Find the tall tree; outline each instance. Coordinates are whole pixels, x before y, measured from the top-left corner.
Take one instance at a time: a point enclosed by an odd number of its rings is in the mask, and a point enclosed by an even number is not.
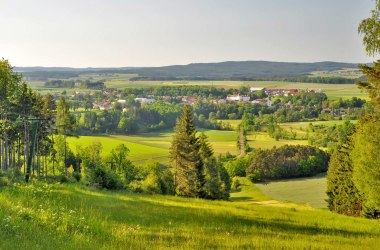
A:
[[[64,155],[64,165],[66,166],[67,154],[67,147],[66,138],[68,134],[74,130],[74,119],[72,115],[70,114],[68,102],[67,104],[65,97],[61,95],[57,107],[56,125],[58,133],[64,135],[65,140]],[[67,166],[66,168],[65,166],[65,171],[66,175],[68,174],[67,170]]]
[[[353,177],[354,182],[358,189],[363,193],[365,201],[363,209],[366,217],[374,217],[376,218],[380,216],[380,159],[379,155],[380,149],[380,116],[377,114],[373,115],[367,116],[361,120],[358,126],[357,131],[354,137],[354,147],[352,151]]]
[[[328,197],[327,202],[330,210],[338,213],[343,214],[354,216],[361,216],[363,197],[362,199],[362,194],[357,188],[353,181],[353,166],[352,162],[351,153],[353,146],[353,144],[350,140],[347,144],[341,145],[341,147],[335,150],[330,160],[327,175],[327,193]]]
[[[202,132],[199,137],[199,143],[200,145],[199,149],[199,153],[202,160],[203,165],[204,177],[204,183],[202,188],[201,197],[209,199],[227,199],[229,196],[228,189],[225,184],[222,180],[219,171],[220,167],[217,163],[215,158],[213,156],[213,150],[210,144],[209,144],[207,136]]]
[[[192,111],[190,106],[186,105],[183,110],[182,115],[177,121],[176,124],[171,147],[171,157],[173,161],[175,172],[175,177],[176,194],[181,196],[192,197],[200,197],[202,190],[202,186],[204,182],[203,171],[203,164],[199,152],[199,141],[196,135],[197,132],[194,126],[194,120]]]
[[[363,36],[363,42],[366,51],[368,55],[373,56],[380,53],[380,1],[376,0],[376,5],[374,10],[372,10],[370,17],[362,20],[358,28],[358,32]],[[367,78],[368,81],[365,82],[361,81],[358,84],[360,88],[368,92],[370,98],[372,102],[377,109],[380,109],[380,59],[379,61],[374,62],[374,66],[364,65],[360,65],[360,67]]]

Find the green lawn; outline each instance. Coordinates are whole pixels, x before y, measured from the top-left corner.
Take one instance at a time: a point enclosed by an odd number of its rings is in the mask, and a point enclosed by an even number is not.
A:
[[[326,191],[326,181],[325,174],[321,174],[317,176],[309,178],[301,178],[284,180],[267,182],[268,183],[261,183],[255,184],[262,192],[271,197],[277,200],[284,201],[288,201],[300,203],[307,203],[313,207],[320,208],[326,208],[327,204],[325,200],[327,198]]]
[[[98,191],[70,184],[58,185],[31,184],[0,188],[0,249],[345,249],[377,249],[380,241],[380,231],[379,222],[365,219],[348,217],[332,213],[326,210],[314,209],[309,206],[281,202],[270,199],[246,182],[240,193],[233,193],[231,201],[210,201],[167,196],[134,194],[123,192]]]

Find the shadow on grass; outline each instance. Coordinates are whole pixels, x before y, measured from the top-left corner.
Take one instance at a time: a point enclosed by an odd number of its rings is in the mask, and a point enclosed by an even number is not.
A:
[[[368,233],[335,228],[316,224],[312,225],[308,225],[298,224],[291,219],[266,218],[253,218],[249,211],[245,214],[241,215],[231,214],[231,210],[222,207],[230,204],[221,202],[193,200],[167,196],[133,195],[123,194],[119,195],[128,196],[124,198],[109,192],[100,192],[105,195],[98,196],[75,190],[75,196],[80,197],[80,200],[89,199],[93,208],[97,210],[97,215],[118,224],[123,223],[139,224],[143,227],[151,227],[155,228],[165,226],[168,221],[173,221],[173,225],[186,225],[185,228],[195,229],[205,228],[211,232],[217,227],[227,231],[233,228],[237,232],[246,232],[246,227],[251,227],[258,230],[262,228],[268,229],[274,233],[284,233],[296,235],[307,235],[311,236],[320,235],[338,235],[346,237],[362,237],[379,236],[375,233]],[[243,200],[251,197],[235,197]],[[258,211],[253,210],[256,215]]]

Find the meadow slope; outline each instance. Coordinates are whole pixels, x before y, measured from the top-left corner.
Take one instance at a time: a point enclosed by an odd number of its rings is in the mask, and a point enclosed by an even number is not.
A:
[[[314,209],[308,206],[276,201],[263,194],[246,180],[240,192],[234,192],[230,201],[209,201],[197,199],[188,199],[168,196],[131,194],[127,192],[114,192],[94,190],[76,185],[63,184],[45,185],[47,184],[18,185],[0,189],[0,249],[311,249],[376,249],[380,240],[380,222],[334,214],[326,210]]]

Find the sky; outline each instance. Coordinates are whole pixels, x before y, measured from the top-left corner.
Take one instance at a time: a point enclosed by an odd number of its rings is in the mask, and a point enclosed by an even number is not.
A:
[[[374,0],[63,0],[0,0],[0,57],[8,59],[13,66],[56,66],[79,67],[125,67],[158,66],[204,62],[260,60],[290,62],[306,62],[333,61],[359,63],[369,62],[374,60],[366,56],[357,28],[360,21],[368,16],[375,4]]]

